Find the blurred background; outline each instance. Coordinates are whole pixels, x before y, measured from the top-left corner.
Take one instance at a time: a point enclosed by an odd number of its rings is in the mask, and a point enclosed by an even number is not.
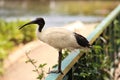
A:
[[[94,1],[85,0],[87,1],[71,0],[34,0],[36,1],[30,0],[0,0],[0,14],[1,18],[9,21],[19,19],[26,19],[36,17],[44,17],[46,19],[48,26],[56,26],[63,25],[69,22],[75,21],[76,20],[80,20],[84,22],[92,22],[101,21],[103,18],[104,17],[119,4],[119,2],[118,0],[114,1],[108,1],[110,0],[102,1],[103,0],[97,1],[92,0]]]
[[[42,17],[44,18],[46,22],[45,27],[61,26],[77,21],[81,21],[81,22],[89,24],[90,23],[98,23],[102,21],[120,2],[119,0],[97,0],[86,0],[82,1],[78,0],[0,0],[0,74],[3,75],[4,75],[4,61],[14,50],[18,49],[18,47],[32,41],[36,39],[35,36],[34,32],[36,27],[26,28],[20,31],[16,30],[18,27],[19,26],[23,24],[32,19],[34,19],[37,17]],[[15,79],[18,80],[20,79]],[[0,80],[2,80],[1,78]]]

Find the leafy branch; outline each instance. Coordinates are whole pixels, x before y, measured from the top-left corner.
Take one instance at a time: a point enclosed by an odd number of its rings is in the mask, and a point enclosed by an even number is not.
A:
[[[35,61],[35,60],[30,58],[28,54],[31,52],[29,51],[30,52],[26,52],[26,56],[28,59],[28,60],[24,62],[29,63],[30,63],[34,66],[34,70],[32,70],[38,74],[38,75],[37,79],[41,80],[46,77],[45,76],[44,66],[48,65],[46,63],[42,64],[41,64],[38,66],[36,65],[37,61]]]

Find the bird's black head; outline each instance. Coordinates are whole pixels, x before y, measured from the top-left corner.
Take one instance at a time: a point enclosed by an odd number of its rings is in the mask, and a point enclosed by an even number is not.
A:
[[[43,18],[36,18],[36,19],[25,24],[18,29],[22,29],[24,26],[32,24],[38,24],[39,26],[38,30],[41,32],[42,29],[45,24],[45,22]]]
[[[43,18],[35,18],[37,19],[33,21],[32,20],[33,24],[43,25],[44,27],[45,22]]]

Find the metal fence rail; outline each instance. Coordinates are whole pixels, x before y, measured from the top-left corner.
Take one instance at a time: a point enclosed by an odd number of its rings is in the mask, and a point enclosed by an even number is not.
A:
[[[118,53],[120,46],[120,36],[116,34],[120,34],[120,5],[112,11],[94,30],[87,38],[89,40],[90,44],[95,44],[97,41],[101,36],[104,37],[107,42],[108,43],[103,43],[104,41],[99,44],[103,47],[105,47],[105,48],[104,52],[110,56],[111,56],[111,60],[112,60],[116,57],[113,56],[116,55]],[[45,79],[46,80],[74,80],[73,73],[76,68],[76,62],[77,64],[79,60],[83,54],[84,53],[81,53],[78,49],[77,51],[71,52],[62,62],[62,70],[64,74],[65,75],[58,74],[54,74],[52,73],[48,75]],[[109,47],[108,45],[107,47],[105,46],[106,44],[113,45]],[[106,35],[108,36],[110,37],[106,37]]]

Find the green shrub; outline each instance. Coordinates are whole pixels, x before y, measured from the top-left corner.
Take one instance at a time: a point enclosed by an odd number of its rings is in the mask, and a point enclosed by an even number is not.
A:
[[[19,20],[15,21],[12,21],[8,22],[2,19],[0,19],[0,60],[3,60],[1,61],[0,62],[1,64],[2,62],[3,61],[6,56],[7,58],[7,56],[14,47],[17,46],[22,43],[24,44],[31,41],[35,39],[35,28],[37,28],[33,26],[35,25],[29,25],[28,27],[21,30],[18,30],[19,26],[24,24],[30,20],[23,21]],[[2,71],[1,69],[0,72]]]

